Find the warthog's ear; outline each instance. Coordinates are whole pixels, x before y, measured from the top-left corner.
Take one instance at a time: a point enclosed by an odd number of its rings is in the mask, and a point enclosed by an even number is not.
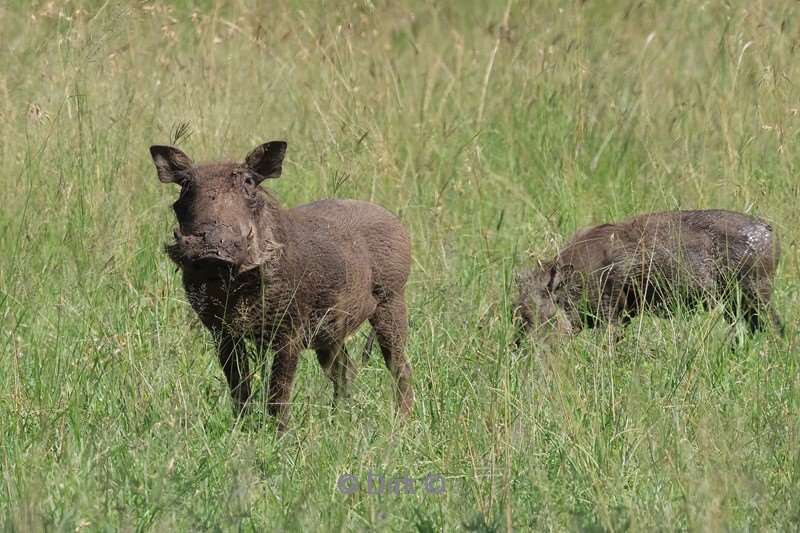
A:
[[[163,183],[181,183],[185,178],[185,172],[194,166],[192,160],[184,153],[179,149],[169,146],[154,145],[150,147],[150,152],[158,173],[159,180]]]
[[[287,148],[287,143],[282,141],[272,141],[263,144],[255,148],[245,159],[245,165],[258,174],[264,179],[271,178],[277,178],[281,175],[282,169],[282,164]]]
[[[572,264],[560,265],[558,263],[554,263],[550,269],[550,279],[547,286],[548,292],[554,292],[563,282],[571,277],[574,272],[574,267]]]

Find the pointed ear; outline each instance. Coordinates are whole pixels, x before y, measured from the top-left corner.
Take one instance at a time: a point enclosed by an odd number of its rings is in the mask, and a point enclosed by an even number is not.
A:
[[[193,164],[192,160],[184,153],[179,149],[169,146],[154,145],[150,147],[150,152],[158,173],[159,180],[163,183],[180,183],[185,179],[184,172],[192,168]]]
[[[282,164],[287,148],[287,143],[282,141],[271,141],[257,147],[245,158],[245,165],[258,174],[264,179],[271,178],[277,178],[281,175],[282,169]]]

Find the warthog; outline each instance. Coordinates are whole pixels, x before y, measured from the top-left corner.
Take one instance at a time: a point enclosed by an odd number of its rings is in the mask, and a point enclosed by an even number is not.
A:
[[[188,301],[217,343],[219,358],[238,414],[246,409],[251,393],[247,342],[251,341],[259,354],[274,351],[267,398],[268,411],[278,419],[279,429],[284,429],[288,420],[290,396],[300,351],[307,348],[315,349],[319,364],[334,385],[334,400],[345,395],[355,370],[344,347],[345,339],[368,319],[395,383],[399,411],[406,415],[412,407],[411,369],[404,353],[407,334],[407,322],[404,289],[410,270],[410,240],[400,220],[381,207],[364,201],[328,199],[285,210],[260,184],[264,179],[280,177],[287,144],[276,140],[257,147],[242,162],[196,165],[179,148],[152,145],[150,151],[161,182],[180,184],[181,192],[173,206],[179,226],[174,230],[175,242],[165,247],[168,255],[180,268]]]
[[[581,328],[603,324],[624,326],[641,311],[648,310],[662,316],[671,314],[679,305],[688,310],[724,303],[726,318],[732,323],[743,317],[752,332],[763,329],[770,321],[781,334],[784,328],[770,303],[773,278],[780,254],[778,241],[771,226],[761,219],[726,210],[701,210],[668,212],[640,215],[618,223],[606,224],[579,230],[553,260],[540,263],[535,268],[521,272],[517,279],[519,294],[514,311],[515,321],[520,325],[518,342],[534,328],[545,338],[554,330],[576,334]],[[539,329],[547,323],[551,327]]]

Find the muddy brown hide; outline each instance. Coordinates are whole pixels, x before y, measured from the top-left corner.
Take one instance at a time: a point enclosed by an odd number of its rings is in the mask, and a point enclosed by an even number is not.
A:
[[[368,319],[395,382],[399,412],[409,413],[413,401],[410,366],[404,354],[407,332],[404,291],[410,268],[410,240],[399,219],[378,205],[360,201],[329,199],[285,210],[260,184],[266,178],[279,178],[287,143],[275,141],[257,147],[242,163],[196,165],[176,147],[151,146],[151,153],[161,181],[180,184],[181,192],[173,207],[179,224],[174,232],[175,242],[165,247],[169,257],[181,268],[187,299],[217,343],[219,359],[228,382],[237,414],[245,409],[251,396],[248,339],[259,354],[274,352],[267,398],[268,411],[277,417],[280,429],[288,422],[290,395],[301,349],[315,349],[319,363],[334,385],[334,399],[345,396],[355,370],[344,348],[345,339]]]
[[[779,244],[772,227],[763,220],[739,213],[721,210],[705,210],[645,214],[617,223],[600,225],[578,231],[554,259],[520,273],[517,280],[518,295],[513,315],[520,327],[518,340],[535,330],[538,338],[546,338],[556,330],[571,333],[600,324],[624,325],[643,310],[667,317],[679,307],[690,310],[724,304],[726,319],[732,323],[740,318],[745,320],[751,332],[764,329],[771,322],[781,334],[783,328],[770,302],[773,278],[779,257]]]

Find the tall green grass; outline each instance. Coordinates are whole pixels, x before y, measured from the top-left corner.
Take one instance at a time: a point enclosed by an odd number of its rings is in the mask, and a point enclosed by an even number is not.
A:
[[[9,1],[0,6],[0,411],[0,522],[6,530],[265,530],[775,530],[796,529],[800,520],[800,384],[797,359],[798,187],[800,120],[800,7],[794,2],[430,2],[268,3],[241,0],[161,2]],[[335,195],[376,201],[400,214],[412,233],[415,255],[409,293],[411,358],[418,403],[409,422],[394,421],[390,376],[377,355],[359,373],[350,405],[331,413],[331,387],[312,356],[303,358],[295,387],[292,430],[279,440],[269,423],[234,421],[213,347],[185,301],[178,275],[162,251],[173,223],[170,207],[177,191],[158,182],[146,147],[170,141],[184,122],[192,131],[179,145],[196,159],[241,158],[257,143],[281,137],[290,143],[283,177],[269,184],[287,206]],[[715,314],[636,320],[621,345],[611,347],[602,331],[583,333],[548,352],[534,345],[522,355],[509,351],[511,271],[533,257],[547,257],[578,227],[652,209],[722,207],[756,213],[769,219],[782,237],[784,253],[775,290],[777,308],[789,325],[786,339],[763,333],[732,352]],[[386,495],[338,493],[335,481],[346,472],[364,482],[370,473],[421,478],[432,472],[446,477],[446,494]]]

